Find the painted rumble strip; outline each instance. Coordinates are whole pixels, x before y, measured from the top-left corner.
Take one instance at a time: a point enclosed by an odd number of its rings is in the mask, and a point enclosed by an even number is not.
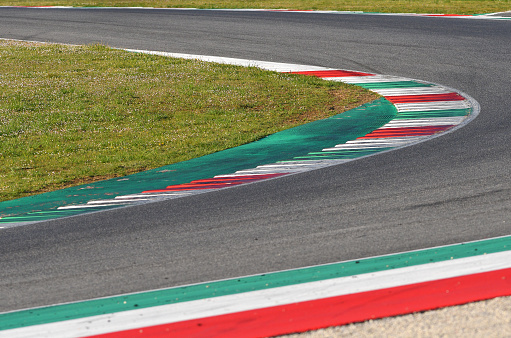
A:
[[[322,67],[217,57],[135,50],[127,51],[244,66],[251,66],[278,72],[319,77],[331,81],[339,81],[360,86],[381,94],[383,98],[336,116],[274,134],[256,142],[199,158],[124,177],[0,203],[0,224],[5,228],[39,221],[149,202],[182,197],[259,181],[335,165],[422,142],[462,126],[474,118],[479,112],[479,104],[467,95],[446,87],[422,81],[400,77]]]
[[[192,285],[24,310],[0,314],[0,337],[84,337],[88,336],[107,337],[146,336],[207,337],[262,337],[302,331],[430,309],[511,294],[511,236],[479,241],[298,269]]]

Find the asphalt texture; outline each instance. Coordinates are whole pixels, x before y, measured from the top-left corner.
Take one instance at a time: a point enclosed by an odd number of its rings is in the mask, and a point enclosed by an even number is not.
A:
[[[79,44],[104,43],[110,46],[315,65],[402,76],[434,82],[458,89],[475,98],[481,105],[481,114],[465,127],[425,143],[333,167],[184,198],[0,230],[0,312],[17,309],[267,272],[397,252],[511,234],[511,51],[511,21],[360,15],[336,15],[289,13],[126,9],[28,9],[0,8],[0,37],[18,39]]]

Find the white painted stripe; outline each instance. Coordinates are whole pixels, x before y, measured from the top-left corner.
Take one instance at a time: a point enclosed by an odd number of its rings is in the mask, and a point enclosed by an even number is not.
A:
[[[261,174],[262,173],[266,174],[275,173],[293,173],[313,170],[322,168],[346,162],[350,160],[318,160],[320,161],[300,162],[281,162],[270,164],[262,165],[255,168],[242,170],[236,172],[235,174],[240,175],[245,175],[255,173]]]
[[[385,125],[378,129],[376,130],[388,129],[397,128],[401,128],[422,127],[432,126],[431,127],[437,126],[454,125],[453,123],[442,122],[434,123],[435,124],[427,123],[410,122],[404,123],[405,122],[401,123],[389,123]]]
[[[289,165],[278,164],[272,165],[267,165],[259,166],[255,168],[251,169],[247,169],[247,171],[273,171],[276,173],[301,171],[305,171],[312,170],[317,168],[321,168],[332,165],[330,164],[332,163],[325,162],[321,163],[307,165],[300,164],[300,165],[293,164]]]
[[[250,175],[261,175],[285,173],[294,173],[318,169],[346,162],[350,160],[318,160],[316,161],[302,161],[278,162],[270,164],[262,165],[258,166],[255,168],[246,169],[238,171],[232,174],[215,176],[215,178],[228,177],[232,177]]]
[[[90,201],[86,204],[76,205],[71,205],[59,207],[58,206],[57,210],[62,210],[83,209],[103,207],[109,206],[122,205],[127,205],[135,203],[147,201],[151,201],[157,199],[176,197],[180,197],[184,195],[189,195],[195,193],[195,191],[188,191],[188,193],[176,195],[177,194],[170,194],[166,195],[162,194],[154,195],[154,198],[150,198],[149,196],[141,195],[140,198],[132,198],[130,199],[119,195],[119,199],[94,201]],[[205,190],[212,190],[210,189],[204,189],[200,191],[202,192]]]
[[[335,146],[336,147],[322,149],[322,151],[338,151],[346,150],[367,149],[375,149],[380,148],[395,147],[401,145],[401,144],[392,143],[388,142],[389,143],[376,143],[354,144],[350,144]]]
[[[388,144],[386,145],[374,144],[376,145],[362,145],[344,146],[329,148],[325,148],[321,151],[328,152],[347,150],[366,149],[374,149],[390,147],[395,147],[395,145]]]
[[[414,139],[403,141],[395,141],[388,137],[388,142],[379,141],[375,142],[365,142],[357,144],[358,143],[344,144],[338,145],[331,148],[326,148],[322,151],[334,151],[346,149],[346,150],[353,149],[364,149],[393,147],[397,147],[412,143],[412,142],[416,142],[420,139]]]
[[[393,120],[389,122],[380,128],[377,129],[396,128],[406,127],[423,126],[431,126],[452,125],[456,125],[462,122],[466,118],[463,116],[461,117],[449,117],[445,118],[423,119],[417,119],[397,120]]]
[[[276,173],[274,174],[280,173],[287,172],[289,171],[281,171],[274,169],[257,169],[253,168],[255,169],[248,169],[235,172],[235,174],[245,175],[260,174],[271,174]]]
[[[277,168],[286,167],[301,167],[299,166],[308,167],[315,166],[315,164],[305,163],[296,163],[298,164],[293,164],[289,165],[285,164],[269,164],[258,166],[257,167],[257,168],[264,167],[273,167]]]
[[[225,174],[217,176],[213,176],[216,178],[232,178],[244,176],[255,176],[259,175],[260,176],[267,175],[266,173],[262,173],[246,174],[241,174],[233,173],[231,174]],[[270,176],[268,179],[271,178]],[[279,174],[281,174],[280,172]]]
[[[292,64],[260,61],[225,57],[200,55],[176,53],[172,53],[153,51],[130,49],[124,49],[127,51],[147,54],[164,56],[177,58],[201,60],[202,61],[210,62],[233,65],[248,67],[256,67],[267,70],[281,72],[317,71],[332,70],[336,70],[338,69],[324,67]]]
[[[260,166],[255,169],[260,169],[260,168],[264,169],[283,170],[311,170],[316,168],[320,168],[331,165],[331,164],[326,162],[324,163],[307,165],[301,164],[294,164],[288,165],[280,164],[270,165]]]
[[[416,142],[416,141],[424,138],[428,138],[430,136],[409,136],[407,137],[383,138],[363,139],[359,139],[351,141],[346,142],[346,144],[361,144],[368,143],[366,144],[382,142],[383,143],[401,143]],[[342,146],[345,144],[341,144],[338,146]]]
[[[336,145],[335,147],[322,149],[324,151],[333,151],[345,149],[363,149],[391,147],[397,147],[417,142],[424,138],[429,136],[419,136],[417,137],[391,138],[382,138],[368,139],[349,141],[347,143],[343,144]]]
[[[143,200],[144,199],[127,199],[123,200],[121,199],[117,200],[113,199],[115,200],[107,200],[91,201],[87,202],[87,205],[107,205],[124,204],[132,202],[135,202]]]
[[[433,86],[431,87],[423,87],[403,88],[375,89],[371,89],[372,91],[377,93],[383,96],[391,96],[412,95],[424,95],[439,94],[443,94],[452,93],[452,91],[442,87],[438,86]]]
[[[242,176],[248,176],[246,175],[241,175],[233,173],[229,174],[226,174],[214,176],[214,178],[226,178]],[[262,174],[256,173],[258,174],[250,175],[251,176],[258,176],[268,175],[266,174]]]
[[[23,337],[80,337],[127,330],[233,313],[314,300],[334,297],[419,283],[504,269],[511,267],[511,251],[496,253],[395,269],[364,274],[280,287],[167,305],[157,306],[143,309],[120,312],[60,322],[2,331],[0,331],[0,337],[18,338]]]
[[[323,78],[326,80],[342,82],[352,84],[376,83],[385,82],[392,82],[413,81],[408,78],[386,75],[374,75],[372,76],[353,76],[345,77]],[[415,81],[418,82],[420,81]]]
[[[124,201],[134,202],[143,201],[150,201],[154,200],[159,199],[169,198],[171,196],[147,196],[131,197],[119,196],[115,198],[115,199],[123,203],[124,203]]]
[[[84,204],[86,205],[73,205],[58,207],[57,210],[62,210],[75,209],[79,209],[96,208],[106,206],[111,206],[111,204],[99,205],[90,205]]]
[[[308,165],[306,166],[302,164],[298,165],[293,164],[287,165],[265,165],[250,169],[239,170],[235,174],[243,175],[260,174],[262,173],[265,174],[295,173],[328,167],[337,164],[330,160],[325,160],[320,163],[314,163],[314,165]]]
[[[472,107],[469,101],[465,100],[461,101],[444,101],[432,102],[410,103],[406,103],[394,104],[398,111],[399,112],[429,111],[439,110],[456,109],[464,109]]]
[[[386,141],[380,141],[382,139],[376,139],[379,141],[370,142],[351,143],[347,144],[343,144],[335,146],[335,148],[338,148],[348,146],[357,146],[355,147],[361,146],[359,147],[378,145],[393,145],[393,146],[397,145],[406,144],[416,140],[414,140],[396,141],[391,138],[387,138]]]
[[[165,198],[163,197],[178,196],[188,195],[191,193],[186,192],[180,193],[182,192],[177,192],[175,193],[145,193],[129,195],[115,197],[115,199],[122,199],[126,198],[130,199],[145,198],[152,198],[152,197],[156,198],[160,197]]]
[[[389,123],[394,122],[396,123],[408,121],[414,121],[434,124],[435,123],[447,123],[458,124],[462,122],[466,119],[466,116],[449,116],[445,117],[433,117],[429,118],[411,119],[396,119],[389,122]]]
[[[433,126],[454,125],[453,123],[443,122],[439,122],[432,124],[433,123],[421,122],[423,123],[417,122],[403,122],[399,123],[389,123],[376,130],[398,128],[420,127]]]

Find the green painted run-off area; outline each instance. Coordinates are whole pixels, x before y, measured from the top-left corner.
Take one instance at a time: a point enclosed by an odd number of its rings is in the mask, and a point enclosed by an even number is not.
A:
[[[159,189],[172,185],[187,183],[193,180],[209,178],[280,161],[316,159],[314,152],[361,137],[382,126],[397,116],[396,108],[386,99],[382,98],[372,102],[330,118],[313,122],[274,134],[252,143],[233,148],[187,161],[174,164],[120,178],[112,179],[4,202],[0,202],[0,223],[33,222],[101,210],[100,208],[73,210],[57,210],[58,207],[69,205],[84,204],[92,200],[100,200],[111,199],[117,196],[140,193],[146,190]],[[367,155],[367,151],[362,150],[358,152],[351,152],[319,155],[323,159],[350,159]]]

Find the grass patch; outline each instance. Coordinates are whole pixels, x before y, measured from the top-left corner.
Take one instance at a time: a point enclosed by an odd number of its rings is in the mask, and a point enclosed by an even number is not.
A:
[[[205,9],[218,8],[248,8],[269,9],[330,10],[375,12],[398,13],[438,13],[461,14],[474,14],[498,12],[511,10],[511,0],[367,0],[363,1],[357,0],[87,0],[83,1],[77,0],[0,0],[0,5],[27,6],[45,6],[49,5],[76,6],[124,7],[131,6],[167,8],[201,8]]]
[[[24,43],[4,40],[0,40],[0,200],[7,200],[78,184],[125,175],[197,157],[253,141],[272,133],[317,119],[324,118],[374,99],[375,95],[356,87],[309,77],[263,71],[256,68],[249,68],[125,52],[97,45],[79,47],[49,44]]]

